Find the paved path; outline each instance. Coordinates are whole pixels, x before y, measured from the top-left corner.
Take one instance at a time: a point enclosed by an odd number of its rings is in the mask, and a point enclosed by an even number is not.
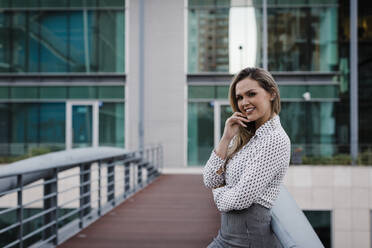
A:
[[[75,236],[63,243],[59,247],[68,248],[72,248],[76,247],[83,248],[87,247],[92,248],[108,248],[112,247],[139,248],[197,248],[206,247],[217,233],[220,223],[219,214],[214,204],[210,190],[204,187],[201,175],[163,175],[150,185],[120,205]]]

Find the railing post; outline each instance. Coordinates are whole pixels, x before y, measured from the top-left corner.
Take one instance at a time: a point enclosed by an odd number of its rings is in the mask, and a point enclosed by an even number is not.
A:
[[[115,175],[114,171],[115,169],[115,165],[109,165],[115,162],[113,161],[115,160],[111,160],[108,162],[107,171],[107,201],[110,202],[112,201],[111,205],[115,206]]]
[[[98,216],[101,216],[102,215],[101,202],[101,161],[98,161]]]
[[[124,198],[125,198],[129,195],[130,187],[130,163],[125,163],[124,166]]]
[[[23,177],[22,175],[18,175],[17,178],[17,185],[18,189],[17,196],[17,202],[18,206],[17,213],[17,220],[19,223],[18,233],[19,245],[20,248],[23,248],[23,198]]]
[[[144,157],[142,157],[142,160],[140,160],[137,166],[137,188],[142,188],[142,167],[141,163],[143,162]],[[144,156],[144,153],[142,153],[142,156]]]
[[[80,216],[79,228],[83,228],[84,226],[84,217],[90,213],[91,209],[90,208],[92,207],[86,207],[87,204],[90,204],[91,200],[90,189],[91,191],[90,182],[90,177],[91,177],[90,173],[90,169],[91,165],[89,164],[84,164],[80,165],[80,205],[79,218]],[[88,193],[90,194],[86,195],[84,195]]]
[[[53,235],[55,235],[55,238],[53,240],[53,244],[57,246],[58,238],[57,234],[58,232],[57,209],[57,190],[58,192],[57,185],[57,169],[53,169],[52,171],[52,175],[45,178],[44,177],[44,181],[54,180],[54,181],[44,184],[44,197],[48,196],[48,198],[44,200],[44,210],[53,209],[52,211],[44,215],[44,225],[46,225],[50,223],[55,222],[54,224],[47,228],[43,231],[43,238],[44,240],[48,238]],[[49,195],[54,194],[53,197]]]

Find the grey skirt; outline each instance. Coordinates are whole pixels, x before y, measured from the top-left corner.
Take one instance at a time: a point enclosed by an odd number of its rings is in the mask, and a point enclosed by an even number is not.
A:
[[[243,210],[235,210],[221,213],[221,227],[216,238],[213,241],[207,248],[230,248],[234,247],[255,248],[281,248],[282,246],[271,228],[271,214],[270,209],[255,203],[248,208]]]

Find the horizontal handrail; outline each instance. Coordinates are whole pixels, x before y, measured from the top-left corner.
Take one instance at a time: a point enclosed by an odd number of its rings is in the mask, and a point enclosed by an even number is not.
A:
[[[2,197],[11,196],[16,196],[16,202],[2,202],[7,206],[0,212],[0,216],[11,214],[15,214],[16,218],[0,230],[2,236],[10,232],[17,232],[11,237],[18,237],[14,240],[7,240],[3,247],[11,247],[15,245],[20,247],[29,246],[32,240],[39,240],[35,245],[48,244],[56,246],[97,219],[111,209],[154,180],[158,175],[163,162],[162,147],[158,146],[136,151],[128,151],[124,149],[107,147],[87,148],[81,148],[51,153],[19,161],[2,167],[0,174],[0,205]],[[27,234],[24,226],[41,219],[43,220],[43,225],[31,230],[27,226]],[[34,210],[31,216],[25,212],[32,205]],[[63,228],[67,225],[79,225],[73,228]],[[71,169],[80,171],[71,173],[67,171]],[[35,210],[35,206],[41,206],[42,210]],[[33,190],[42,194],[32,194]]]

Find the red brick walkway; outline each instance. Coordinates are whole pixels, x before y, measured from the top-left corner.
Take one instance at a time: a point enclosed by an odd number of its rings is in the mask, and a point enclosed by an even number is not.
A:
[[[153,183],[132,197],[78,234],[58,247],[65,248],[83,247],[96,248],[108,248],[112,247],[139,248],[184,248],[197,248],[206,247],[217,233],[220,223],[219,214],[214,204],[210,190],[204,187],[201,175],[162,175]]]

